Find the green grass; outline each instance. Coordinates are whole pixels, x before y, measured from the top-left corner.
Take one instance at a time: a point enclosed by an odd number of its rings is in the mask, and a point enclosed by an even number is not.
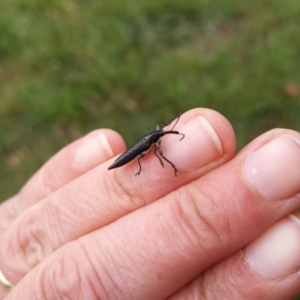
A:
[[[230,1],[183,1],[179,0],[129,1],[71,1],[13,0],[0,3],[0,77],[1,81],[0,122],[1,183],[0,190],[2,200],[12,195],[39,166],[62,146],[97,127],[107,127],[118,130],[130,144],[143,133],[142,129],[173,118],[181,111],[200,106],[213,108],[224,114],[233,124],[237,134],[239,148],[261,133],[274,127],[288,127],[299,130],[299,95],[291,97],[285,93],[285,85],[294,82],[299,84],[300,80],[299,1],[253,1],[249,3]],[[138,126],[132,127],[129,121],[134,119]]]
[[[300,96],[287,93],[284,88],[290,83],[300,84],[300,21],[300,2],[296,0],[245,1],[143,0],[80,1],[70,0],[11,0],[0,2],[0,138],[1,200],[13,195],[33,172],[60,148],[93,129],[100,127],[112,128],[120,132],[129,145],[145,132],[148,125],[153,127],[158,123],[166,122],[185,110],[195,107],[209,107],[219,111],[231,121],[236,131],[239,149],[258,135],[274,127],[288,127],[300,131]]]

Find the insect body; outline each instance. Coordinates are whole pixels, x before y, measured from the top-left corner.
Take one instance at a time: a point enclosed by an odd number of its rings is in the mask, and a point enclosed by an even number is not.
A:
[[[126,164],[131,161],[138,156],[139,171],[134,175],[139,175],[141,172],[141,165],[140,161],[145,155],[149,151],[153,148],[154,149],[154,153],[159,160],[162,167],[164,166],[162,159],[166,161],[172,166],[174,170],[175,176],[177,176],[177,169],[173,163],[164,156],[161,146],[161,137],[167,134],[178,134],[183,136],[180,141],[186,136],[178,131],[173,130],[177,123],[178,123],[179,117],[178,117],[174,125],[171,130],[166,130],[161,129],[159,125],[156,126],[156,130],[151,132],[144,136],[136,143],[130,148],[118,157],[116,160],[108,169],[109,170],[120,167]]]

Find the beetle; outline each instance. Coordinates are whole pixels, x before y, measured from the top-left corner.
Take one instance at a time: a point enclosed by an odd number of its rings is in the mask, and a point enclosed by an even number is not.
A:
[[[140,175],[142,169],[140,160],[144,157],[146,153],[150,151],[153,147],[154,153],[159,160],[162,167],[164,167],[163,159],[169,163],[174,169],[175,176],[177,176],[177,169],[173,163],[164,156],[161,146],[161,139],[164,135],[169,134],[175,134],[182,135],[180,142],[185,136],[183,133],[173,130],[177,124],[179,120],[180,116],[179,116],[171,130],[164,130],[158,125],[156,126],[156,130],[152,131],[145,135],[130,148],[118,157],[114,162],[108,169],[109,170],[120,167],[128,163],[137,157],[138,158],[139,170],[135,175]]]

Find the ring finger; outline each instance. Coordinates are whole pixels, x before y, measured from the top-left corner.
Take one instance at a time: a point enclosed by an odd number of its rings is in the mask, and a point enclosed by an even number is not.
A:
[[[47,162],[31,177],[18,194],[4,202],[0,207],[0,232],[9,227],[12,223],[20,214],[33,205],[76,178],[112,157],[115,154],[125,149],[125,145],[119,134],[111,130],[105,129],[93,131],[84,137],[72,143],[61,150]]]

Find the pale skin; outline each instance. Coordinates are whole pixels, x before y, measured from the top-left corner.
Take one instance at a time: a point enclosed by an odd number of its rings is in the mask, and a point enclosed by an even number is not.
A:
[[[126,150],[124,141],[118,133],[108,129],[99,129],[65,147],[36,172],[18,193],[0,206],[0,269],[14,287],[10,290],[0,286],[0,299],[138,299],[150,300],[169,299],[292,299],[300,289],[300,260],[292,253],[300,248],[300,230],[297,214],[290,215],[300,206],[300,141],[300,133],[291,130],[275,129],[262,134],[235,155],[235,136],[230,123],[221,115],[213,110],[199,108],[183,113],[175,129],[186,135],[181,142],[176,134],[162,137],[162,147],[165,155],[178,169],[178,178],[168,163],[163,169],[155,155],[151,151],[141,160],[142,170],[140,175],[135,176],[138,166],[136,159],[123,167],[108,171],[109,167],[119,154]],[[273,246],[280,234],[290,240],[283,241],[283,245],[292,245],[288,250]],[[271,245],[277,253],[272,259],[268,252]]]

